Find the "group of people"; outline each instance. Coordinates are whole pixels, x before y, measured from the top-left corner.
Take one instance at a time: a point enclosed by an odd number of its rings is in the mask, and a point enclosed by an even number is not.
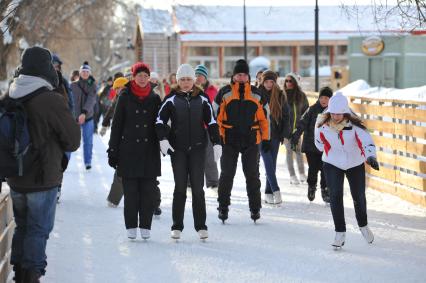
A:
[[[286,75],[283,90],[277,83],[277,75],[269,70],[262,72],[258,87],[251,85],[248,63],[240,58],[235,64],[231,81],[218,91],[208,82],[208,70],[201,64],[194,69],[190,64],[181,64],[176,73],[176,84],[171,87],[169,92],[163,92],[160,84],[151,81],[152,72],[147,64],[139,61],[132,66],[132,79],[117,76],[111,86],[117,93],[105,113],[102,132],[111,125],[110,139],[107,152],[109,165],[116,170],[113,183],[118,183],[124,197],[124,218],[128,238],[136,239],[138,230],[143,239],[149,239],[154,212],[159,208],[160,195],[158,178],[161,174],[161,155],[170,155],[175,184],[173,196],[171,237],[178,240],[184,227],[184,213],[188,185],[192,192],[194,227],[201,239],[208,238],[204,189],[204,174],[209,187],[218,189],[218,218],[224,222],[228,219],[232,188],[239,155],[246,180],[246,186],[251,220],[258,221],[262,207],[259,162],[261,155],[266,170],[265,202],[275,204],[283,202],[276,175],[279,144],[286,144],[288,165],[292,183],[296,184],[307,179],[309,200],[314,200],[319,170],[321,174],[320,186],[323,200],[330,203],[336,233],[333,246],[342,247],[345,241],[345,224],[343,204],[343,187],[344,175],[348,179],[356,213],[356,218],[362,234],[369,244],[375,239],[368,226],[365,193],[365,162],[375,169],[379,169],[373,140],[360,119],[352,112],[345,96],[338,92],[334,95],[330,88],[321,88],[318,101],[309,107],[306,96],[301,90],[299,75],[292,73]],[[26,109],[32,145],[30,149],[37,163],[21,176],[9,176],[6,181],[11,189],[16,226],[13,239],[11,260],[15,273],[15,282],[38,282],[47,265],[45,251],[48,237],[53,228],[57,195],[70,154],[79,147],[82,132],[85,169],[91,168],[92,135],[94,130],[94,106],[96,102],[96,86],[87,62],[80,67],[78,78],[69,87],[59,72],[61,63],[54,60],[49,50],[39,47],[30,47],[24,51],[19,68],[6,96],[0,100],[20,100]],[[301,152],[305,152],[308,160],[309,170],[305,179]],[[292,155],[295,151],[299,169],[299,179],[295,174]],[[220,176],[216,163],[220,162]],[[299,141],[303,132],[303,142]]]

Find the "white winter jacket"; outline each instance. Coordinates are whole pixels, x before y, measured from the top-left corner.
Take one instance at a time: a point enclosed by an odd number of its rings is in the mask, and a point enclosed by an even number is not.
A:
[[[322,119],[321,114],[317,120],[317,124],[315,127],[315,144],[318,149],[323,152],[322,160],[339,168],[345,170],[358,166],[364,162],[365,162],[368,157],[372,156],[376,157],[376,152],[374,143],[370,134],[366,131],[348,121],[347,125],[339,132],[325,124],[319,128],[317,126]]]

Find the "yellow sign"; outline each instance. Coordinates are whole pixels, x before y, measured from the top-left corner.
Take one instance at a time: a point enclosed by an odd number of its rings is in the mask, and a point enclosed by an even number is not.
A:
[[[384,47],[384,43],[382,39],[380,37],[376,36],[372,36],[367,38],[362,41],[362,52],[367,55],[370,56],[374,56],[379,54],[383,51]]]

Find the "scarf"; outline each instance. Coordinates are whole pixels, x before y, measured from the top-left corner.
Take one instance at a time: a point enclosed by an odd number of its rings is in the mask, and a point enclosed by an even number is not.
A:
[[[331,118],[330,121],[328,123],[329,127],[338,133],[340,133],[343,129],[344,128],[348,125],[348,121],[346,120],[341,121],[340,123],[335,123]]]
[[[145,87],[143,87],[139,86],[134,80],[132,80],[130,86],[131,92],[137,97],[141,100],[143,100],[149,95],[151,91],[151,86],[149,82]]]

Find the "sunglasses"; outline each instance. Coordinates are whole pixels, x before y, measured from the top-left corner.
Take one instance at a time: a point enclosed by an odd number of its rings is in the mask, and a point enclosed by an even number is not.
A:
[[[285,83],[293,83],[293,80],[285,80]]]

